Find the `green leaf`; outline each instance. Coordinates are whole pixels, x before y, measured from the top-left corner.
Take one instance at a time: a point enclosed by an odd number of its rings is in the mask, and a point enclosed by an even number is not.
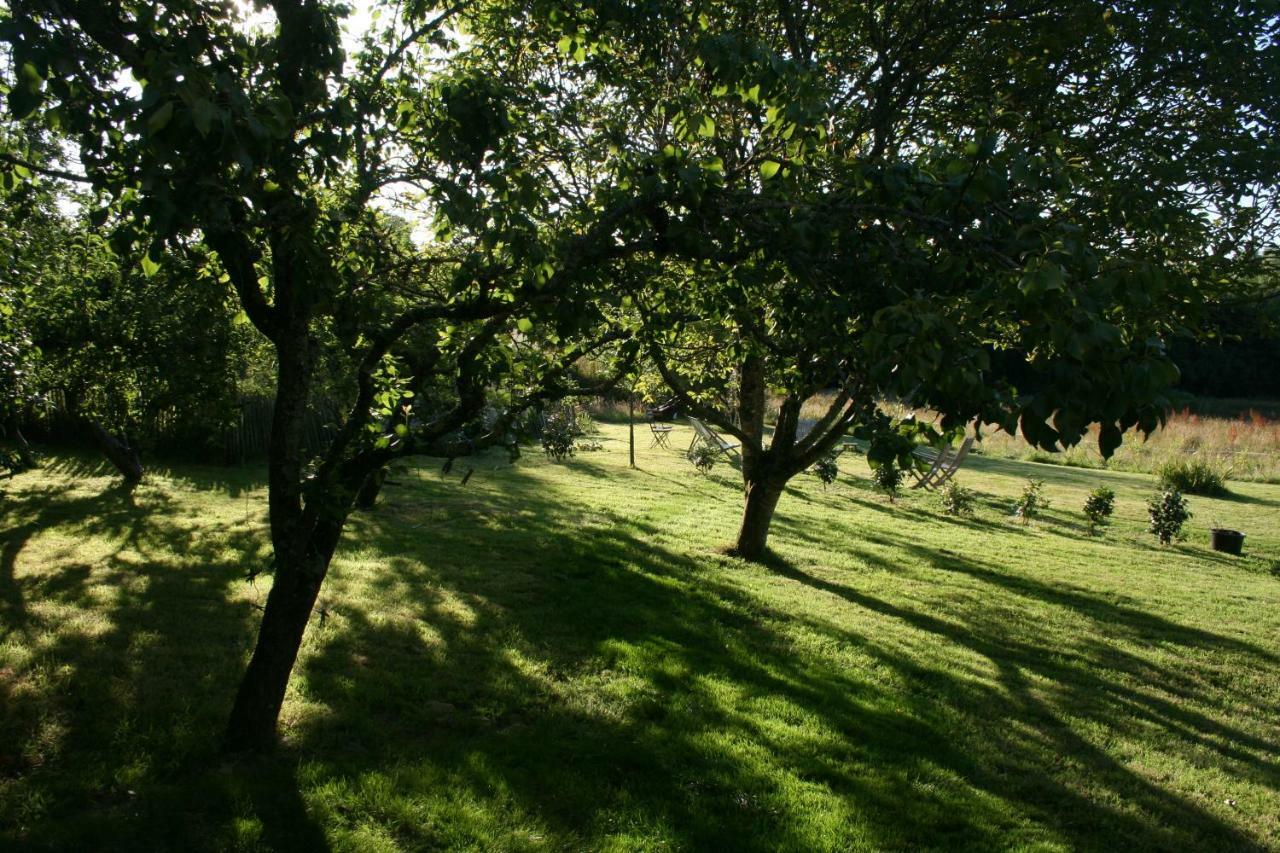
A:
[[[160,132],[168,125],[172,118],[174,111],[174,102],[168,101],[156,110],[149,118],[147,123],[150,133],[155,134]]]
[[[155,275],[160,270],[160,264],[151,258],[149,253],[146,253],[141,256],[140,264],[144,275],[149,278]]]
[[[1114,423],[1101,423],[1099,434],[1099,450],[1104,459],[1109,459],[1122,443],[1122,432]]]
[[[38,92],[43,84],[43,80],[36,66],[30,62],[23,62],[18,71],[19,84],[33,92]]]
[[[1019,282],[1019,288],[1027,296],[1038,296],[1053,290],[1061,291],[1065,289],[1065,276],[1061,267],[1056,264],[1048,263],[1039,266],[1023,275]]]
[[[704,115],[698,129],[698,134],[705,138],[712,138],[715,134],[715,125],[712,119],[708,116]]]
[[[208,135],[212,128],[213,121],[217,114],[217,110],[211,102],[202,98],[196,100],[192,106],[192,120],[198,132],[204,137]]]
[[[33,92],[22,86],[14,86],[9,92],[9,110],[15,119],[23,119],[34,113],[41,100],[40,91]]]
[[[772,160],[767,160],[760,164],[760,173],[763,179],[768,180],[775,176],[781,167],[781,164]]]
[[[517,323],[518,330],[523,333],[527,333],[533,330],[534,324],[529,318],[520,318]]]

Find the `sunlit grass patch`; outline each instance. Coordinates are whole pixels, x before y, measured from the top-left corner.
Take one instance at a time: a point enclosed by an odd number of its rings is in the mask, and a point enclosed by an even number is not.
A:
[[[224,764],[216,744],[271,578],[246,579],[267,564],[264,488],[257,470],[162,470],[129,494],[87,463],[66,459],[6,482],[0,530],[0,838],[72,849],[698,849],[1242,849],[1280,846],[1280,758],[1274,734],[1280,724],[1280,488],[1236,482],[1226,499],[1192,497],[1188,540],[1162,548],[1144,528],[1151,476],[970,457],[958,479],[975,493],[973,516],[947,517],[934,496],[907,489],[893,506],[871,490],[862,459],[846,453],[834,487],[801,475],[782,498],[767,565],[749,565],[722,555],[742,511],[736,471],[724,465],[699,477],[677,451],[652,450],[638,432],[638,471],[627,469],[626,426],[604,425],[602,449],[556,465],[532,453],[513,467],[499,457],[479,459],[467,485],[432,461],[403,465],[376,511],[354,515],[311,624],[284,711],[284,748],[272,759]],[[1105,483],[1117,493],[1113,523],[1091,536],[1081,509],[1088,492]],[[1008,515],[1028,478],[1043,479],[1051,507],[1025,527]],[[1217,522],[1247,532],[1244,558],[1209,551],[1206,530]]]

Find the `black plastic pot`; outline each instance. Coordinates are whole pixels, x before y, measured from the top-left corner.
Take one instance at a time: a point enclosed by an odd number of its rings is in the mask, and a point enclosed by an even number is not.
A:
[[[1216,551],[1237,555],[1241,554],[1245,534],[1234,530],[1214,528],[1210,530],[1212,547]]]

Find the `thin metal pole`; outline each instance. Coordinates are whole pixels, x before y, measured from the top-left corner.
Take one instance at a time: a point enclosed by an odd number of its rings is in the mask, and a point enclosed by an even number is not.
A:
[[[635,456],[634,416],[634,394],[629,396],[629,464],[632,469],[636,469]]]

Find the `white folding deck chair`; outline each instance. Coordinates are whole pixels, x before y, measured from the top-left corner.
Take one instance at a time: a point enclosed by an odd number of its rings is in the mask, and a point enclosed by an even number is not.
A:
[[[958,449],[945,448],[920,447],[913,451],[913,455],[931,465],[923,476],[917,472],[912,472],[918,481],[911,488],[935,489],[939,487],[952,477],[961,466],[972,446],[974,439],[968,436]]]
[[[687,418],[695,433],[687,452],[691,452],[700,441],[717,450],[722,454],[727,456],[731,454],[738,458],[739,444],[727,441],[712,430],[701,421],[691,416]]]

